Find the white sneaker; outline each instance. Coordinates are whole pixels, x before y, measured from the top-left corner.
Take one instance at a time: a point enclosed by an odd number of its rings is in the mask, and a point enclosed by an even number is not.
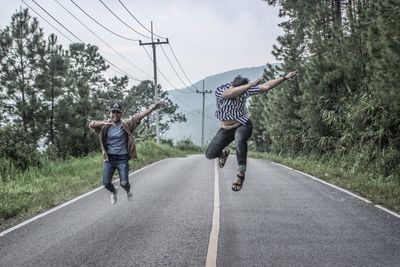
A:
[[[128,192],[130,193],[127,193],[127,199],[128,201],[132,201],[133,197],[133,196],[132,192]]]
[[[111,203],[115,205],[117,201],[117,198],[118,188],[119,187],[115,186],[114,185],[115,191],[114,193],[111,193]]]

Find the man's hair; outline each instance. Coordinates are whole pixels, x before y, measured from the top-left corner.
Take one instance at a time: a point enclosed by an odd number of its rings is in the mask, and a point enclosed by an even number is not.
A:
[[[234,88],[235,87],[247,84],[249,83],[249,79],[247,78],[245,78],[240,75],[239,75],[235,77],[231,84]]]

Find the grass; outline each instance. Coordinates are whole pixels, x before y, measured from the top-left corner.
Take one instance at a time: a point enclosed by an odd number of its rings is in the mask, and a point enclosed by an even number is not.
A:
[[[288,158],[269,153],[250,152],[249,156],[256,158],[266,159],[289,166],[293,168],[315,176],[321,179],[341,187],[349,190],[369,199],[376,204],[379,204],[393,210],[393,211],[400,212],[400,177],[395,177],[391,179],[386,179],[380,178],[374,179],[373,173],[352,173],[341,166],[341,164],[336,161],[330,161],[326,162],[305,157]],[[375,177],[380,177],[377,172]]]
[[[16,169],[12,169],[1,172],[0,185],[0,231],[4,229],[36,214],[51,208],[101,185],[102,159],[100,154],[95,154],[80,158],[73,158],[62,161],[52,161],[44,162],[40,168],[32,168],[24,172],[17,171]],[[130,171],[133,171],[151,163],[160,160],[164,158],[185,156],[190,153],[167,146],[161,145],[156,145],[152,142],[144,142],[137,145],[138,158],[135,162],[130,161]]]

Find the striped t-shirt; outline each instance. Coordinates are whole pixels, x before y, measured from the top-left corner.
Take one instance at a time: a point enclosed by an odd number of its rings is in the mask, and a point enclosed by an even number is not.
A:
[[[239,122],[243,125],[245,125],[249,119],[246,104],[247,98],[250,96],[259,94],[259,86],[254,86],[249,89],[240,95],[234,98],[223,99],[222,94],[225,90],[229,89],[230,83],[226,84],[222,85],[215,90],[216,102],[217,109],[215,114],[217,118],[221,121],[228,120],[235,120]]]

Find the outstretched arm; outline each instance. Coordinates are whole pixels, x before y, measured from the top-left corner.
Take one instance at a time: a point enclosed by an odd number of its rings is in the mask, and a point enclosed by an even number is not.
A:
[[[259,84],[260,92],[266,92],[277,86],[282,83],[282,82],[292,78],[293,77],[297,74],[297,71],[293,71],[291,72],[290,72],[284,76],[281,77],[274,80],[270,80],[260,85]]]
[[[254,81],[247,84],[235,87],[231,86],[221,94],[223,99],[234,98],[240,95],[252,87],[257,85],[260,83],[261,79],[258,79]]]
[[[153,111],[165,106],[166,106],[166,103],[161,101],[160,101],[153,103],[150,107],[143,111],[138,114],[141,119],[147,116]]]
[[[113,125],[113,123],[108,121],[90,121],[89,124],[89,128],[95,130],[95,131],[100,128],[104,126],[109,126]]]

